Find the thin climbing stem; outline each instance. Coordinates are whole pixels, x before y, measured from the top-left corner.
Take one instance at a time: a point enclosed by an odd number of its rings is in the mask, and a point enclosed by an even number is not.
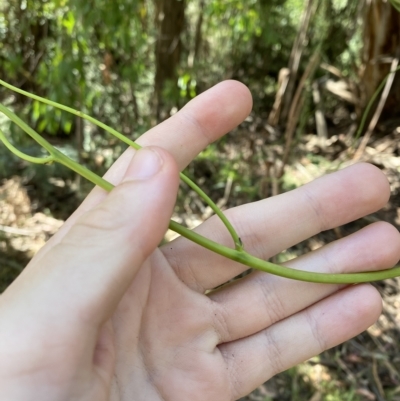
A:
[[[0,111],[4,114],[37,142],[50,154],[49,159],[50,162],[57,162],[76,172],[96,185],[103,187],[104,185],[103,179],[90,170],[71,159],[55,148],[22,120],[12,112],[5,107],[4,105],[0,104]],[[14,151],[15,147],[11,145],[12,146],[7,148],[20,157],[22,152],[15,153]],[[24,154],[23,159],[28,160],[31,156]],[[111,190],[111,187],[107,186],[107,191]],[[6,139],[5,144],[9,143]],[[35,158],[36,162],[39,159]]]
[[[137,150],[142,147],[119,132],[96,119],[82,112],[61,104],[30,93],[20,89],[0,79],[0,84],[9,89],[25,96],[65,111],[82,118],[103,129],[126,144]],[[182,173],[180,173],[181,180],[191,187],[207,204],[221,220],[229,232],[234,242],[235,249],[239,251],[243,249],[243,246],[241,240],[233,226],[221,210],[203,190],[199,187],[189,178]]]
[[[203,247],[232,260],[261,271],[283,277],[296,280],[319,283],[347,284],[351,284],[375,281],[400,276],[400,266],[387,270],[356,273],[330,274],[297,270],[283,266],[271,263],[253,256],[246,252],[240,247],[240,249],[233,249],[217,243],[171,220],[169,224],[170,229]],[[25,160],[38,163],[58,162],[79,174],[96,185],[109,192],[115,187],[107,181],[68,157],[55,148],[22,120],[4,106],[0,104],[0,112],[4,113],[8,118],[16,124],[49,152],[49,156],[44,158],[38,158],[27,155],[16,148],[7,140],[4,134],[0,130],[0,138],[12,153]]]
[[[6,147],[13,153],[20,158],[27,161],[31,163],[40,164],[50,164],[55,161],[53,156],[41,157],[34,157],[26,154],[20,151],[13,145],[9,142],[4,133],[0,129],[0,141],[3,142]]]

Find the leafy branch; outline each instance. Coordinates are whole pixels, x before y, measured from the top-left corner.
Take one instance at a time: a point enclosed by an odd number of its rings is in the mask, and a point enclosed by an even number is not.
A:
[[[400,267],[380,271],[334,274],[311,272],[299,270],[271,263],[253,256],[244,250],[240,238],[227,218],[213,201],[193,182],[181,172],[180,178],[192,188],[212,209],[222,221],[231,235],[235,245],[235,249],[219,244],[171,220],[169,225],[170,229],[203,247],[232,260],[261,271],[287,278],[303,281],[321,283],[350,284],[375,281],[400,276]],[[50,154],[46,157],[33,157],[20,151],[9,142],[4,133],[0,131],[0,139],[10,151],[19,157],[29,162],[43,164],[55,162],[59,163],[74,171],[91,182],[109,192],[114,188],[112,184],[78,163],[71,159],[55,148],[9,109],[0,103],[0,111],[32,138]],[[108,132],[135,149],[141,149],[139,145],[112,128],[88,115],[71,108],[22,90],[0,80],[0,85],[31,98],[85,119]]]

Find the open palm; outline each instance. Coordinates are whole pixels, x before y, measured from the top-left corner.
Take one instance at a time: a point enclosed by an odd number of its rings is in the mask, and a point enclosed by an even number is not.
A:
[[[97,187],[63,227],[36,256],[20,276],[0,298],[0,400],[87,400],[138,401],[235,400],[247,394],[270,377],[359,333],[373,323],[380,314],[381,298],[371,285],[345,286],[302,283],[257,272],[223,286],[247,267],[214,254],[181,237],[157,249],[172,213],[178,185],[178,169],[183,169],[204,147],[239,124],[251,110],[251,98],[246,87],[237,82],[227,80],[192,101],[178,113],[140,138],[141,145],[150,148],[136,152],[130,148],[107,173],[106,179],[118,186],[109,195]],[[389,195],[389,186],[381,172],[371,165],[360,164],[317,180],[292,192],[230,210],[226,213],[238,232],[248,252],[264,260],[321,231],[341,225],[377,210],[385,204]],[[289,262],[292,268],[325,272],[345,272],[389,268],[400,258],[400,238],[396,229],[385,223],[375,223],[357,233]],[[198,232],[224,245],[232,246],[232,240],[220,221],[213,217],[199,227]]]

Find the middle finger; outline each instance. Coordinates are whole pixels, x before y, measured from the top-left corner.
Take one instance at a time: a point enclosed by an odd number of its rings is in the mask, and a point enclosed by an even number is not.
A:
[[[322,231],[342,225],[376,211],[385,205],[389,196],[389,185],[387,179],[380,170],[370,164],[358,164],[318,179],[297,189],[272,198],[228,210],[226,214],[242,239],[247,252],[262,259],[266,259]],[[217,287],[244,271],[247,267],[208,250],[184,238],[180,237],[161,248],[182,281],[192,288],[200,292]],[[225,246],[232,246],[232,240],[223,224],[214,216],[196,229],[197,232]]]
[[[264,329],[283,319],[296,313],[341,289],[343,285],[328,285],[295,281],[257,271],[210,294],[210,298],[214,301],[214,314],[217,320],[217,327],[223,328],[219,331],[222,343],[233,341],[251,335]],[[287,262],[286,266],[297,269],[335,273],[346,273],[364,270],[373,270],[390,268],[400,259],[400,236],[398,231],[388,223],[380,222],[366,227],[358,232],[347,237],[329,244],[313,252]],[[225,322],[222,326],[219,322]]]

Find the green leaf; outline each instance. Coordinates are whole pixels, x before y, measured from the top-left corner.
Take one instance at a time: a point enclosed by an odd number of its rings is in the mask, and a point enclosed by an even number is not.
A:
[[[40,112],[41,105],[39,101],[34,101],[33,104],[32,114],[32,118],[35,123],[37,122],[39,118],[41,113]]]
[[[70,11],[68,11],[65,18],[64,18],[62,23],[65,28],[66,28],[69,35],[71,35],[73,31],[75,24],[75,18],[74,14]]]
[[[389,0],[393,7],[399,12],[400,12],[400,0]]]
[[[39,124],[37,128],[38,132],[43,132],[46,128],[48,124],[48,121],[45,119],[43,119]]]
[[[63,131],[68,134],[72,133],[71,132],[72,125],[72,121],[70,120],[63,122]]]

